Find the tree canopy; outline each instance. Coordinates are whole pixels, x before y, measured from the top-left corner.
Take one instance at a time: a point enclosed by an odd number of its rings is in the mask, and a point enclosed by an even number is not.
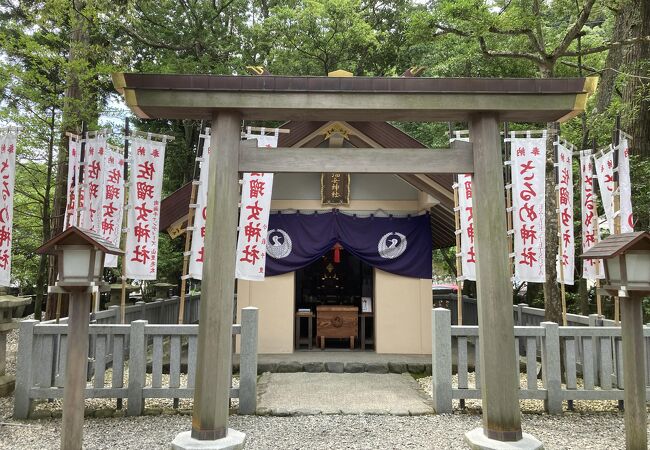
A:
[[[427,1],[399,0],[0,0],[0,122],[23,125],[18,179],[14,279],[24,293],[43,293],[48,262],[45,258],[38,263],[33,251],[39,242],[60,229],[66,168],[67,131],[80,132],[82,121],[95,130],[113,109],[111,73],[117,71],[176,73],[245,74],[248,66],[263,66],[276,75],[324,75],[339,68],[360,76],[398,76],[411,67],[425,67],[424,77],[570,77],[602,74],[603,82],[595,99],[591,99],[585,115],[562,126],[562,135],[580,146],[608,144],[616,115],[620,113],[634,138],[632,151],[640,156],[633,163],[633,178],[647,179],[650,135],[648,121],[650,33],[650,5],[644,0],[557,0],[549,3],[539,0],[435,0]],[[166,156],[165,194],[169,194],[191,179],[200,123],[193,121],[135,121],[138,128],[176,136]],[[429,146],[445,145],[447,124],[395,124]],[[650,223],[650,193],[643,183],[636,183],[634,193],[639,229],[647,229]],[[179,257],[166,259],[160,276],[175,282],[179,274]],[[177,240],[163,243],[160,254],[181,254],[182,244]],[[546,124],[521,124],[542,127]]]

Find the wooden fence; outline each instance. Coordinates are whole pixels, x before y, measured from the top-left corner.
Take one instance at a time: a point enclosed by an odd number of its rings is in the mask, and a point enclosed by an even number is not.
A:
[[[521,366],[525,366],[526,379],[519,391],[520,398],[544,400],[546,411],[550,413],[562,413],[562,402],[570,400],[622,400],[624,396],[621,327],[597,326],[573,326],[561,327],[553,322],[542,322],[537,326],[514,326],[515,346],[513,351]],[[480,346],[478,326],[452,326],[450,310],[435,307],[432,312],[433,330],[432,377],[432,390],[435,410],[439,413],[452,412],[452,399],[480,399]],[[650,367],[650,327],[644,327],[645,347],[638,350],[638,355],[646,360],[646,367]],[[451,363],[456,360],[457,381],[453,382]],[[650,400],[650,373],[646,370],[646,383],[648,396]],[[537,385],[540,368],[542,373],[541,386]],[[469,375],[473,370],[475,382],[471,383]],[[564,366],[559,360],[564,356]]]
[[[114,398],[121,404],[122,399],[127,399],[127,415],[142,415],[147,398],[168,398],[173,399],[193,397],[197,355],[198,325],[171,325],[151,324],[146,320],[136,320],[129,324],[91,324],[89,328],[90,339],[89,364],[93,370],[89,374],[89,381],[85,394],[86,398]],[[30,415],[34,399],[63,398],[67,343],[67,324],[41,323],[35,320],[24,320],[20,325],[14,412],[14,418],[24,419]],[[232,330],[233,336],[240,335],[240,387],[231,387],[231,398],[239,398],[239,414],[254,414],[257,400],[257,364],[258,308],[242,308],[242,323],[233,325]],[[182,374],[185,365],[186,374]]]
[[[132,305],[128,305],[125,309],[125,323],[130,323],[136,320],[146,320],[150,323],[161,324],[172,324],[177,323],[178,317],[178,311],[180,299],[177,295],[166,299],[159,298],[150,302],[139,301]],[[91,319],[91,323],[104,324],[118,324],[120,320],[120,306],[114,305],[105,310],[90,314]],[[197,323],[199,317],[200,295],[188,295],[185,299],[184,319],[183,323],[188,324]],[[63,324],[67,323],[67,317],[60,319],[59,323]],[[42,322],[48,324],[55,323],[55,321],[51,320]]]

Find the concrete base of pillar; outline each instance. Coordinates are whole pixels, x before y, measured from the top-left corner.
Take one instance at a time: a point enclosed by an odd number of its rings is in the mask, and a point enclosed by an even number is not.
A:
[[[171,443],[172,450],[239,450],[244,448],[246,435],[239,431],[229,428],[226,437],[216,440],[199,440],[191,438],[191,431],[179,433]]]
[[[8,396],[14,391],[15,387],[15,377],[11,375],[2,375],[0,378],[0,397]]]
[[[543,450],[543,444],[531,435],[524,432],[522,439],[515,441],[501,441],[488,438],[484,433],[483,428],[479,427],[470,431],[465,434],[465,440],[466,442],[472,450]]]

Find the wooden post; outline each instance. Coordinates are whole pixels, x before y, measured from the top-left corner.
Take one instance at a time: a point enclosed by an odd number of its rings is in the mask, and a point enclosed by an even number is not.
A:
[[[59,324],[61,314],[61,310],[62,294],[58,293],[60,294],[57,294],[56,306],[55,321],[56,324]]]
[[[622,335],[624,375],[625,432],[626,436],[626,449],[647,449],[647,416],[646,411],[645,358],[641,356],[644,346],[642,300],[642,296],[634,295],[623,299],[621,307],[622,317]]]
[[[201,440],[215,440],[225,438],[228,433],[228,410],[231,382],[231,329],[235,282],[234,278],[238,215],[239,188],[238,179],[238,163],[241,115],[235,112],[221,112],[213,115],[212,125],[211,154],[209,165],[208,196],[204,261],[198,344],[197,366],[191,438]]]
[[[65,450],[81,450],[83,441],[84,399],[84,393],[86,382],[88,351],[88,334],[89,324],[88,307],[89,297],[87,292],[80,290],[70,293],[68,329],[68,342],[66,366],[66,377],[63,401],[61,448]]]
[[[483,414],[483,433],[487,438],[502,441],[516,441],[522,439],[521,418],[518,399],[519,383],[514,352],[505,352],[504,349],[513,349],[515,344],[506,221],[502,164],[498,116],[494,112],[471,116],[469,124],[470,136],[473,146],[474,175],[473,180],[473,206],[476,255],[477,295],[478,299],[481,382]]]

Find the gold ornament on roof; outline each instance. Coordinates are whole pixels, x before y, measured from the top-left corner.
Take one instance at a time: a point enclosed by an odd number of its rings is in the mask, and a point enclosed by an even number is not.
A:
[[[345,139],[349,139],[350,130],[344,126],[338,123],[336,123],[324,130],[324,139],[326,140],[330,138],[335,134],[340,134]]]

